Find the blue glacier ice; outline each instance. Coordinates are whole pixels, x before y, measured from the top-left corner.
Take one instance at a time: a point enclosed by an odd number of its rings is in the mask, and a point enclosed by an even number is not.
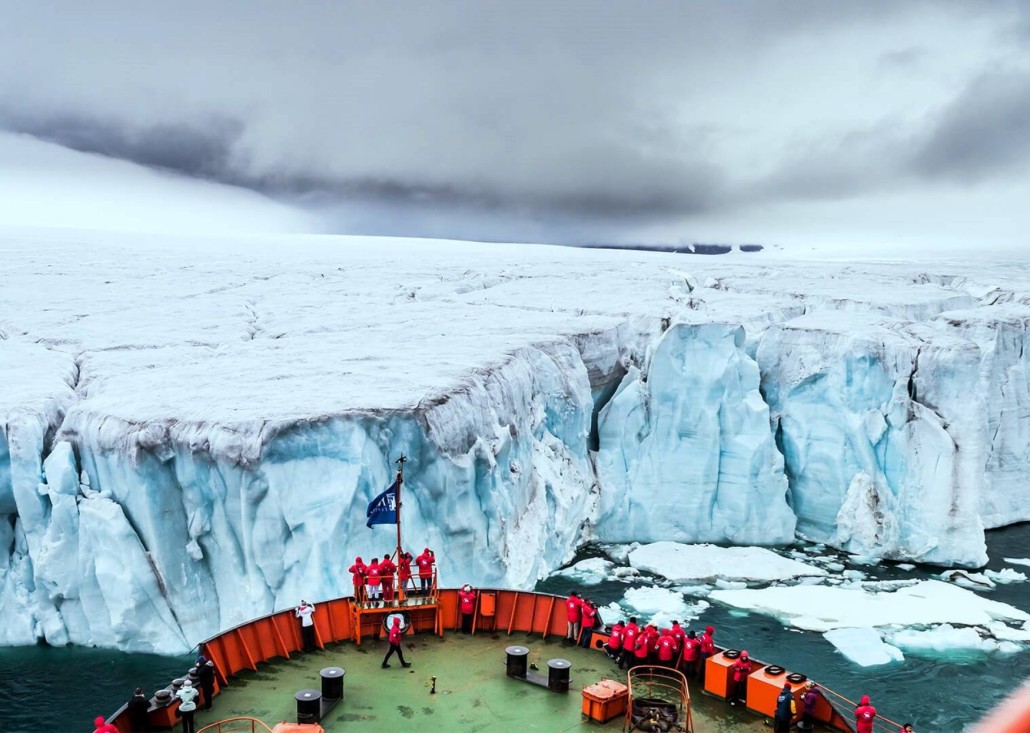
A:
[[[397,456],[408,455],[403,497],[406,546],[436,548],[443,582],[527,587],[568,561],[583,542],[660,541],[780,545],[799,535],[861,555],[976,567],[985,562],[984,529],[1030,518],[1022,477],[1030,467],[1030,376],[1026,348],[1030,292],[1020,270],[985,261],[963,265],[964,276],[927,273],[922,265],[695,259],[670,255],[400,241],[278,242],[250,251],[181,250],[180,241],[150,241],[146,259],[78,232],[65,243],[43,234],[3,249],[7,278],[0,290],[0,616],[0,644],[69,643],[179,653],[221,628],[308,599],[347,595],[351,559],[393,550],[393,527],[365,528],[364,506],[392,480]]]
[[[987,417],[983,395],[978,388],[981,354],[977,345],[924,325],[885,320],[872,314],[823,313],[805,316],[766,331],[758,350],[765,392],[792,485],[790,495],[801,535],[863,555],[946,564],[983,565],[987,559],[979,508],[987,450]]]
[[[608,542],[676,540],[682,542],[727,541],[740,544],[784,544],[793,540],[796,519],[786,501],[787,483],[782,459],[769,428],[769,410],[759,391],[759,365],[744,352],[745,332],[739,324],[678,323],[661,335],[642,370],[631,369],[599,417],[599,449],[596,462],[601,491],[596,528],[597,539]]]

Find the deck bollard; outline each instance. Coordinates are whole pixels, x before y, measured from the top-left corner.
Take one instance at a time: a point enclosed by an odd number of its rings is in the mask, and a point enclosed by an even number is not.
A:
[[[571,664],[568,660],[557,658],[551,659],[548,663],[548,687],[551,691],[564,693],[568,692],[570,684],[569,672],[570,674]]]
[[[517,646],[510,646],[506,648],[506,675],[510,677],[525,678],[527,673],[528,647]]]
[[[323,699],[328,700],[342,700],[344,696],[344,678],[346,673],[344,669],[340,667],[327,667],[320,670],[321,684],[321,694]]]
[[[297,692],[295,696],[297,703],[297,723],[316,723],[320,722],[321,712],[321,694],[318,690],[312,689],[305,689]]]

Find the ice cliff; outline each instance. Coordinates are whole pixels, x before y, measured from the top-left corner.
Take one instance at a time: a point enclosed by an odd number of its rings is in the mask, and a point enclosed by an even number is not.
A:
[[[392,550],[393,528],[364,528],[365,504],[391,481],[397,455],[409,456],[403,500],[407,546],[436,548],[443,582],[529,586],[569,558],[582,541],[710,541],[749,544],[790,543],[795,533],[866,555],[975,566],[984,561],[983,528],[1029,518],[1019,478],[1029,467],[1030,390],[1024,357],[1030,297],[1021,269],[985,262],[923,266],[868,262],[798,262],[771,255],[701,259],[663,254],[393,240],[216,242],[0,231],[0,581],[0,643],[78,643],[163,652],[179,652],[221,628],[299,601],[349,594],[349,561]]]

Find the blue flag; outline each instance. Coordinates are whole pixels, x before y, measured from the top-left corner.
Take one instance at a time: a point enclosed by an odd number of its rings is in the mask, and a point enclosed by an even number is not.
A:
[[[368,506],[366,526],[370,528],[375,524],[397,524],[397,482],[395,481],[391,486],[372,500]]]

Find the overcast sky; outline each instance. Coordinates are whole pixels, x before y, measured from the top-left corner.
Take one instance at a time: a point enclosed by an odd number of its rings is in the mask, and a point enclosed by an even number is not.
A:
[[[1030,67],[1030,4],[1017,2],[511,2],[234,2],[118,3],[73,1],[6,3],[0,34],[0,127],[76,149],[244,187],[315,212],[324,231],[537,241],[777,241],[953,238],[1021,245],[1030,222]]]

